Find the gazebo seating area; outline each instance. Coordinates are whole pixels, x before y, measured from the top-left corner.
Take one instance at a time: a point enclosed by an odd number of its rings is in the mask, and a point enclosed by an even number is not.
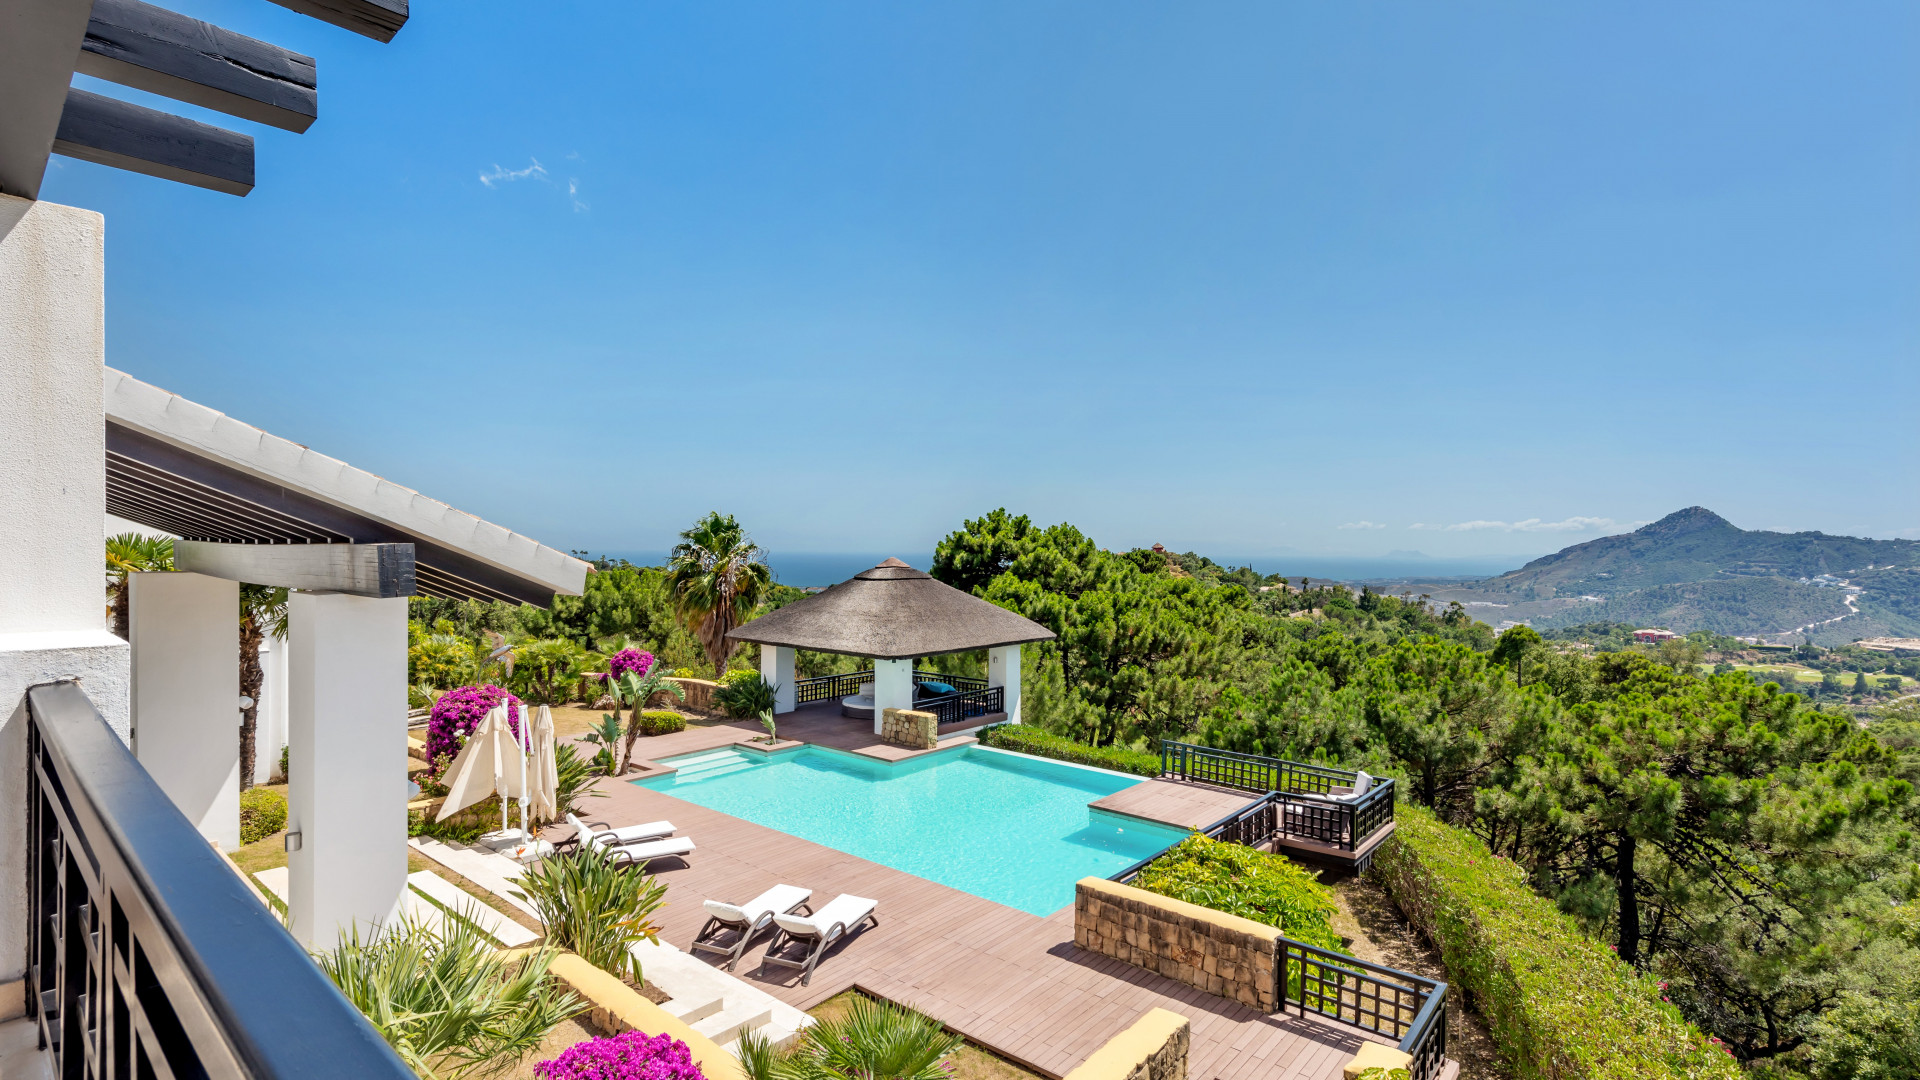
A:
[[[942,725],[1004,712],[1004,687],[989,686],[985,679],[915,669],[912,674],[914,687],[913,709],[935,713]],[[797,680],[795,708],[814,702],[840,699],[842,716],[864,720],[873,720],[875,695],[874,670],[868,670]],[[850,685],[853,693],[845,692]]]
[[[1044,626],[950,586],[897,559],[890,558],[847,581],[787,605],[731,631],[728,638],[761,646],[761,674],[775,689],[777,715],[817,703],[830,710],[837,701],[842,717],[871,722],[879,735],[886,709],[930,712],[941,726],[1020,721],[1020,646],[1025,643],[1052,640],[1055,635]],[[796,652],[801,649],[870,659],[866,670],[796,679]],[[920,658],[981,651],[987,654],[986,678],[962,676],[915,667]]]

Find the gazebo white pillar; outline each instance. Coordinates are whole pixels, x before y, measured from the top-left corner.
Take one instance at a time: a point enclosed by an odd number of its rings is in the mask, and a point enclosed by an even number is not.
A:
[[[988,649],[987,681],[989,688],[1003,687],[1003,706],[1009,723],[1022,724],[1021,694],[1021,645],[1016,644]]]
[[[775,703],[773,711],[777,714],[792,713],[796,707],[795,666],[796,650],[790,647],[762,645],[760,649],[760,672],[763,679],[775,687]]]
[[[400,898],[407,872],[405,775],[407,686],[406,598],[296,592],[289,597],[289,903],[294,937],[311,948],[331,948],[344,928],[356,925],[362,930],[386,920]]]
[[[874,659],[875,686],[873,723],[875,736],[882,734],[885,709],[911,709],[914,703],[913,684],[913,658],[899,660]]]
[[[130,705],[133,749],[139,762],[201,833],[230,853],[239,847],[239,582],[190,573],[153,572],[128,575],[131,657]]]

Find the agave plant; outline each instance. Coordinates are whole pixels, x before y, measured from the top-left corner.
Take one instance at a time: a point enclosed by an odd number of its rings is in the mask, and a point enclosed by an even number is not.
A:
[[[742,719],[757,717],[763,712],[771,712],[776,705],[777,685],[768,682],[756,672],[731,680],[713,693],[714,700],[729,716]]]
[[[544,948],[510,956],[500,952],[466,918],[449,918],[437,929],[409,920],[388,927],[366,940],[354,929],[330,951],[315,955],[316,963],[414,1071],[427,1080],[452,1080],[493,1075],[508,1070],[539,1046],[549,1030],[584,1007],[574,994],[557,989],[547,973],[556,951]]]
[[[603,851],[583,845],[577,850],[547,858],[517,879],[521,888],[513,893],[533,906],[547,930],[547,943],[571,950],[597,967],[629,979],[638,986],[642,981],[641,966],[631,947],[642,941],[657,943],[659,928],[650,919],[664,901],[667,887],[649,874],[620,867]]]
[[[948,1080],[949,1074],[942,1061],[963,1041],[928,1017],[896,1005],[861,996],[854,998],[847,1013],[811,1026],[797,1045],[785,1052],[775,1051],[759,1033],[744,1033],[739,1042],[739,1058],[750,1080]]]

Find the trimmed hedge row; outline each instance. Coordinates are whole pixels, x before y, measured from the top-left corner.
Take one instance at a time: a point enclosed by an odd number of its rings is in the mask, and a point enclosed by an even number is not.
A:
[[[685,729],[686,721],[679,713],[665,710],[641,712],[637,722],[640,733],[644,736],[654,736],[679,732]]]
[[[1453,987],[1467,992],[1518,1077],[1551,1080],[1624,1080],[1628,1078],[1687,1078],[1691,1080],[1736,1080],[1743,1075],[1735,1060],[1661,999],[1657,983],[1620,962],[1608,946],[1583,934],[1552,902],[1534,894],[1518,865],[1494,855],[1478,837],[1440,822],[1425,808],[1403,803],[1396,808],[1396,832],[1375,852],[1370,873],[1385,886],[1409,921],[1440,948]]]
[[[1120,747],[1092,747],[1027,725],[1001,724],[982,729],[976,736],[982,745],[1149,777],[1160,776],[1162,763],[1159,755]]]

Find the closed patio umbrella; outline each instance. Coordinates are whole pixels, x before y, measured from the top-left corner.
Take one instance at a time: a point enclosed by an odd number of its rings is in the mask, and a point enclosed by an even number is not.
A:
[[[523,789],[523,754],[508,724],[506,707],[502,705],[492,709],[471,734],[442,780],[450,790],[435,819],[440,822],[496,793],[502,797],[503,831],[505,826],[506,800],[518,796]]]
[[[557,764],[555,754],[555,734],[550,708],[541,704],[532,718],[529,728],[531,743],[529,767],[529,792],[533,815],[543,821],[552,822],[558,819],[557,794]]]

